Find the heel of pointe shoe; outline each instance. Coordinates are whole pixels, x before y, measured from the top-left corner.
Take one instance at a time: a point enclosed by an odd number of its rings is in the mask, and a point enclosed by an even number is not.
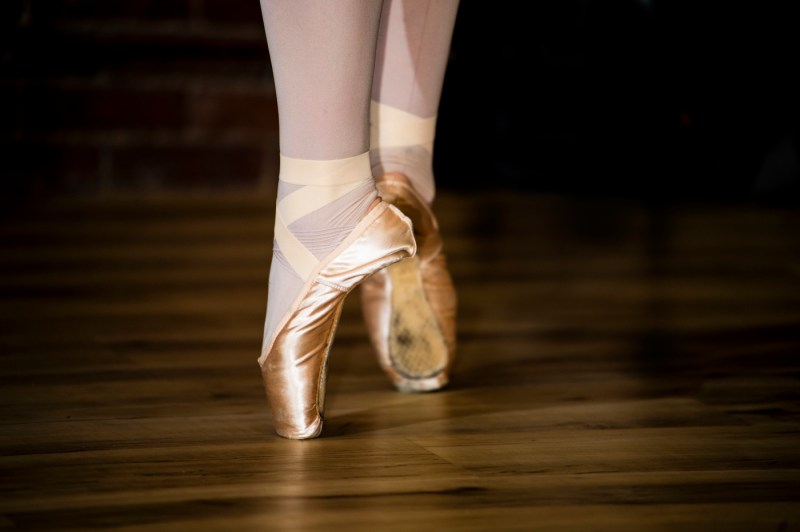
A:
[[[290,439],[306,439],[318,437],[322,433],[328,360],[345,298],[354,288],[373,275],[391,265],[416,254],[416,246],[410,220],[396,208],[385,202],[381,202],[370,211],[345,240],[318,266],[259,358],[266,393],[275,431],[281,436]]]
[[[371,340],[381,366],[397,390],[404,392],[426,392],[438,390],[447,385],[455,354],[455,334],[456,294],[443,252],[438,223],[429,208],[413,189],[406,177],[398,174],[386,174],[376,180],[381,197],[397,207],[412,220],[418,247],[417,254],[411,259],[394,264],[372,277],[362,287],[362,308]]]

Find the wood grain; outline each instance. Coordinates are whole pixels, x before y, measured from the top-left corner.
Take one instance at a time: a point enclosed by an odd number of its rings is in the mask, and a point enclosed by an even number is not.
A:
[[[266,301],[274,198],[259,195],[57,198],[32,205],[2,219],[0,270],[0,385],[0,528],[31,530],[643,530],[800,530],[800,212],[789,208],[748,204],[647,204],[633,200],[490,192],[478,195],[443,193],[436,205],[459,298],[459,358],[449,388],[422,395],[395,393],[370,349],[356,294],[347,299],[330,362],[324,436],[305,442],[285,441],[273,433],[257,365]]]

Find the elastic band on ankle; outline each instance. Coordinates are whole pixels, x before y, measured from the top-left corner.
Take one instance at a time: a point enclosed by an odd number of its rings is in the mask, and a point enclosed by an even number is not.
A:
[[[417,145],[422,146],[432,153],[436,127],[436,116],[423,118],[376,101],[372,100],[370,113],[371,119],[370,135],[371,149]]]
[[[289,183],[299,185],[324,186],[334,186],[365,181],[372,178],[368,152],[353,157],[331,160],[310,160],[293,158],[280,154],[280,163],[279,180]]]
[[[274,236],[279,248],[290,266],[301,279],[307,279],[319,261],[298,239],[289,229],[289,224],[335,201],[361,186],[372,177],[369,152],[354,157],[327,161],[296,159],[281,155],[279,181],[302,186],[280,199],[277,205],[275,223]]]

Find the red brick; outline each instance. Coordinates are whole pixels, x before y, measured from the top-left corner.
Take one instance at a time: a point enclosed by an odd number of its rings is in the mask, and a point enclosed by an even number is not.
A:
[[[97,189],[100,176],[100,164],[101,156],[98,148],[90,146],[32,142],[0,143],[0,151],[9,154],[3,174],[6,183],[15,182],[11,185],[36,193],[44,191],[75,192]]]
[[[194,94],[189,99],[188,118],[188,124],[193,128],[217,130],[241,130],[276,131],[278,126],[277,106],[273,91],[265,89],[263,94],[255,92],[236,92],[230,91],[208,90]]]
[[[259,2],[255,0],[251,1],[209,0],[204,0],[202,10],[204,18],[211,23],[228,24],[253,25],[263,28],[263,21]]]
[[[106,0],[31,0],[32,22],[45,21],[62,21],[86,19],[92,20],[101,19],[144,19],[148,20],[179,19],[188,19],[191,13],[191,0],[128,0],[124,1]]]
[[[26,133],[36,133],[66,130],[131,130],[157,128],[180,128],[185,124],[184,95],[177,91],[162,90],[156,91],[143,91],[120,89],[64,89],[39,87],[25,90],[21,94],[23,129]]]
[[[114,151],[112,169],[114,187],[121,189],[199,189],[255,186],[261,176],[261,164],[264,157],[264,151],[256,148],[211,145],[203,145],[155,147],[138,147],[120,148]]]

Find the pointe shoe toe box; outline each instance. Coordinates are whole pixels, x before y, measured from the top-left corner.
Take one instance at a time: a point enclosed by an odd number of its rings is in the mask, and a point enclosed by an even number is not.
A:
[[[266,345],[259,360],[273,423],[278,434],[290,439],[306,439],[318,436],[322,430],[328,358],[345,297],[357,286],[377,272],[397,262],[415,255],[416,247],[411,221],[394,206],[382,201],[369,212],[353,231],[318,267],[306,284],[285,318],[280,323],[274,336]]]

